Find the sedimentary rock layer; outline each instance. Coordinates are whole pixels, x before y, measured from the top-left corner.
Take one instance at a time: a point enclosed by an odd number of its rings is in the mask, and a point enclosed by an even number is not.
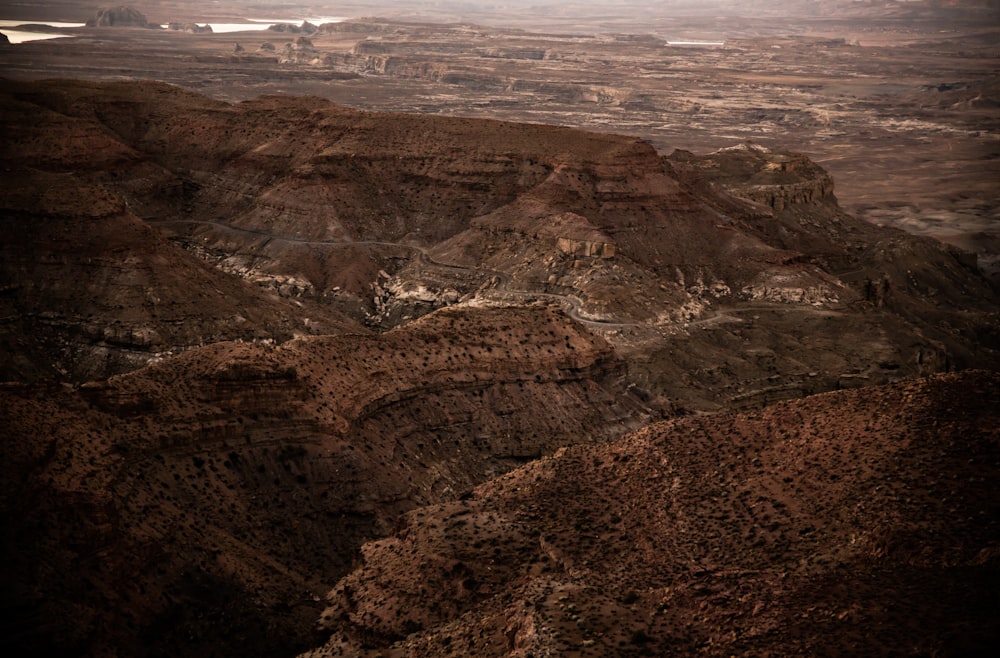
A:
[[[567,445],[604,439],[635,427],[649,417],[640,401],[625,391],[622,364],[605,341],[581,329],[552,308],[539,307],[521,310],[441,311],[383,336],[302,337],[278,347],[220,342],[71,393],[12,386],[2,389],[4,561],[4,625],[17,630],[15,646],[95,655],[182,654],[213,652],[271,655],[307,648],[324,593],[349,569],[362,542],[390,532],[400,514],[417,506],[454,498],[484,480]]]

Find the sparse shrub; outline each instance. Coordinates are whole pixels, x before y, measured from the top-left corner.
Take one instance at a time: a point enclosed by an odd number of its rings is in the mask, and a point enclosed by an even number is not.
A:
[[[640,629],[632,633],[630,640],[630,644],[641,646],[652,642],[652,638],[646,634],[643,630]]]

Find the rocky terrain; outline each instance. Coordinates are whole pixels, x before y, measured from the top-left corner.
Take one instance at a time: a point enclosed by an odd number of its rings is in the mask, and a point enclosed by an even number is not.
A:
[[[708,544],[743,523],[726,508],[705,512],[721,525],[692,536],[682,553],[643,553],[621,593],[608,582],[531,580],[522,591],[514,574],[576,569],[601,557],[565,552],[595,531],[608,536],[605,557],[652,543],[597,500],[627,499],[643,509],[624,472],[560,477],[567,513],[576,534],[543,514],[522,530],[496,510],[481,510],[493,540],[455,539],[456,557],[489,549],[486,567],[448,556],[380,566],[382,543],[357,552],[363,543],[414,526],[428,503],[459,511],[470,488],[562,448],[607,440],[659,418],[692,410],[755,406],[823,390],[996,362],[996,293],[969,256],[934,241],[859,221],[838,209],[830,176],[805,157],[748,144],[702,156],[680,151],[665,157],[637,138],[506,122],[361,112],[313,98],[266,97],[233,106],[159,83],[53,82],[4,84],[5,168],[19,184],[4,188],[6,345],[3,411],[6,641],[20,652],[274,655],[317,648],[322,596],[341,579],[322,627],[337,632],[324,652],[353,651],[405,640],[402,651],[479,653],[501,638],[510,652],[569,649],[571,641],[598,653],[631,643],[654,654],[676,640],[686,646],[814,648],[817,636],[770,634],[756,645],[737,638],[762,630],[748,621],[710,633],[682,611],[669,628],[649,621],[666,599],[667,576],[639,584],[641,573],[717,569]],[[726,501],[760,501],[770,483],[808,482],[808,501],[779,499],[728,541],[765,539],[739,567],[773,587],[793,563],[855,559],[873,540],[888,512],[839,527],[824,515],[772,521],[840,491],[814,474],[852,481],[809,446],[833,436],[828,418],[843,421],[844,450],[874,462],[870,472],[839,461],[864,488],[916,481],[924,471],[886,471],[896,444],[930,423],[928,440],[975,441],[997,396],[995,377],[981,373],[776,407],[757,416],[713,416],[654,427],[578,458],[596,466],[626,452],[635,468],[664,469],[669,464],[642,451],[652,437],[701,436],[685,448],[693,462],[671,482],[686,482],[711,459],[728,484],[760,466],[762,480]],[[558,640],[548,606],[631,621],[598,635]],[[963,488],[950,495],[981,504],[978,455],[994,466],[988,443],[953,448],[973,460],[969,471],[933,475]],[[980,618],[958,604],[934,618],[916,617],[916,647],[944,646],[931,631],[964,620],[983,633]],[[990,544],[948,525],[965,566],[974,547],[990,574]],[[761,459],[786,459],[776,439],[803,447],[795,475]],[[806,536],[812,549],[781,558],[765,548]],[[410,582],[423,599],[388,591],[382,577]],[[564,455],[511,476],[532,479],[570,458]],[[446,597],[436,603],[425,597],[437,566]],[[487,627],[472,633],[458,618],[472,609]],[[583,496],[584,483],[622,488]],[[747,612],[739,605],[717,613],[732,621]],[[576,500],[601,516],[590,520],[567,501]],[[871,572],[872,578],[911,578],[897,570]],[[564,587],[589,593],[569,607]],[[841,621],[876,613],[847,607]],[[802,579],[829,578],[831,572],[806,570]],[[80,384],[94,372],[121,374]],[[916,466],[930,468],[927,443]],[[828,515],[848,513],[835,498]],[[694,488],[691,506],[709,494]]]
[[[246,6],[179,1],[135,4],[153,23],[201,23],[266,18],[285,19],[284,28],[299,28],[306,17],[317,21],[305,44],[292,30],[196,34],[124,28],[62,28],[57,31],[77,38],[20,44],[1,53],[4,76],[30,79],[53,77],[117,80],[123,76],[166,81],[228,101],[248,100],[267,93],[315,95],[358,108],[528,121],[631,134],[651,141],[663,154],[679,148],[701,153],[751,140],[774,149],[804,152],[831,172],[838,184],[840,202],[855,216],[939,239],[977,254],[984,270],[998,274],[998,196],[996,43],[999,7],[989,1],[923,2],[671,2],[630,10],[630,3],[616,3],[611,11],[597,3],[435,3],[392,2],[338,3],[335,11],[321,5],[291,4]],[[6,7],[5,16],[29,21],[93,19],[95,6],[81,0],[63,0],[29,12],[29,5]],[[351,20],[323,24],[319,17],[330,12]]]
[[[95,17],[87,21],[86,27],[120,27],[131,28],[135,27],[142,28],[158,27],[149,23],[145,15],[141,12],[131,7],[118,6],[120,7],[102,7],[98,9]]]
[[[998,640],[998,497],[994,488],[1000,462],[997,408],[1000,380],[993,373],[968,372],[882,388],[820,395],[749,414],[727,414],[663,422],[604,445],[571,447],[481,486],[467,498],[410,512],[391,537],[364,546],[359,566],[332,591],[321,623],[333,636],[314,656],[590,656],[987,655]]]
[[[0,117],[6,133],[0,159],[6,183],[0,191],[0,208],[5,238],[0,247],[0,345],[0,378],[35,381],[55,378],[80,381],[133,369],[149,361],[198,345],[228,339],[283,340],[298,334],[361,331],[361,326],[332,310],[279,298],[277,294],[226,275],[177,248],[141,220],[130,200],[151,189],[162,203],[183,195],[183,181],[133,149],[91,115],[78,117],[43,108],[36,103],[13,98],[5,86]]]
[[[0,391],[0,423],[3,427],[3,627],[7,648],[44,655],[276,655],[309,648],[324,593],[349,569],[361,543],[391,532],[400,514],[423,504],[453,499],[480,482],[562,447],[605,439],[638,426],[651,415],[639,398],[626,391],[624,366],[607,343],[551,309],[538,307],[513,310],[443,311],[381,336],[303,337],[276,347],[222,341],[129,374],[67,390],[8,385]]]
[[[1000,307],[992,250],[996,200],[991,3],[787,3],[788,15],[811,16],[791,30],[768,3],[710,3],[720,12],[709,26],[702,3],[677,2],[637,20],[587,3],[542,3],[503,23],[509,7],[384,2],[385,17],[326,22],[327,7],[259,4],[251,17],[286,18],[271,29],[231,33],[223,21],[247,19],[236,4],[174,1],[103,11],[103,26],[61,29],[73,39],[15,44],[0,51],[0,227],[0,646],[11,655],[483,656],[604,655],[988,655],[998,641],[998,519]],[[80,2],[48,3],[48,19],[76,20]]]
[[[8,161],[25,183],[5,190],[10,221],[19,228],[3,266],[8,310],[7,342],[29,340],[27,349],[12,350],[9,379],[31,371],[33,345],[43,361],[55,344],[65,355],[59,366],[71,381],[120,371],[166,352],[225,338],[282,340],[297,333],[326,333],[358,327],[391,328],[442,306],[518,306],[534,302],[554,304],[610,341],[628,359],[635,382],[665,404],[697,409],[762,402],[840,387],[995,362],[998,352],[996,292],[969,255],[931,240],[873,226],[840,211],[827,173],[804,157],[747,144],[703,156],[678,151],[666,157],[636,138],[509,122],[361,112],[313,98],[267,97],[232,105],[157,83],[61,83],[7,83]],[[88,227],[101,226],[123,240],[122,221],[140,233],[136,255]],[[87,205],[101,220],[78,218],[75,201],[88,190],[100,202]],[[79,290],[65,281],[94,281],[95,265],[103,285]],[[175,298],[198,291],[193,307]],[[217,268],[193,262],[192,254]]]

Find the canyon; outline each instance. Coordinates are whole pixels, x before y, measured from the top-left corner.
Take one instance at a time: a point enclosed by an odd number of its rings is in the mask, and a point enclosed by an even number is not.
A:
[[[65,83],[8,83],[6,167],[24,183],[4,189],[4,203],[12,222],[3,265],[8,343],[32,336],[26,349],[13,350],[8,379],[55,364],[71,382],[106,376],[195,345],[227,339],[283,341],[297,334],[385,330],[444,306],[468,307],[554,304],[612,343],[628,362],[636,384],[665,404],[701,411],[972,365],[987,365],[997,358],[995,288],[969,255],[934,240],[874,226],[840,210],[828,174],[804,157],[747,144],[699,157],[679,150],[665,157],[640,139],[533,124],[363,112],[311,98],[265,97],[232,105],[158,83]],[[102,282],[85,294],[65,284],[67,280]],[[119,243],[128,230],[136,233],[127,246]]]
[[[698,4],[682,2],[638,20],[583,4],[540,6],[523,17],[489,6],[382,4],[379,16],[214,34],[198,24],[246,19],[241,6],[178,1],[104,12],[101,26],[60,29],[68,38],[4,46],[0,87],[0,386],[1,646],[18,655],[481,656],[600,655],[987,655],[998,636],[1000,323],[995,254],[995,128],[989,3],[830,3],[808,22],[815,3],[789,3],[785,20],[758,2],[750,19],[723,1],[712,28]],[[328,15],[329,7],[255,4],[259,17]],[[63,0],[47,8],[51,21],[94,19],[94,8]],[[945,18],[965,42],[934,31]]]
[[[181,2],[133,3],[153,23],[225,23],[252,18],[284,18],[287,29],[206,34],[130,28],[59,28],[69,38],[23,44],[0,51],[5,76],[26,80],[49,76],[111,81],[125,77],[161,80],[232,102],[272,93],[319,96],[354,108],[534,122],[634,135],[650,141],[663,154],[678,148],[703,153],[750,140],[773,149],[801,151],[828,170],[838,183],[840,203],[854,216],[938,239],[975,253],[986,272],[997,274],[997,159],[996,5],[989,2],[795,2],[776,9],[763,2],[672,3],[654,6],[617,3],[611,12],[597,3],[506,3],[504,7],[481,3],[338,3],[336,9],[307,3],[244,6]],[[92,19],[96,8],[81,0],[47,3],[44,17],[12,5],[7,15],[31,22]],[[308,34],[297,31],[306,17],[315,22]],[[340,15],[339,22],[321,22],[329,14]]]

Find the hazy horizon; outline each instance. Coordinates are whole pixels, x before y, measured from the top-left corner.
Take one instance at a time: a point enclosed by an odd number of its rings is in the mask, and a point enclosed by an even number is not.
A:
[[[908,5],[914,8],[947,6],[948,11],[967,9],[1000,11],[1000,0],[825,0],[569,0],[359,0],[304,2],[231,0],[208,4],[191,0],[120,0],[111,3],[91,0],[53,0],[44,4],[0,6],[0,18],[32,20],[51,20],[84,21],[94,16],[99,7],[126,6],[139,10],[152,22],[181,21],[206,21],[224,19],[276,19],[297,20],[312,17],[348,16],[352,17],[373,16],[436,20],[460,20],[489,19],[493,22],[525,23],[533,16],[587,21],[640,22],[645,18],[716,16],[762,18],[770,16],[822,18],[881,5]]]

